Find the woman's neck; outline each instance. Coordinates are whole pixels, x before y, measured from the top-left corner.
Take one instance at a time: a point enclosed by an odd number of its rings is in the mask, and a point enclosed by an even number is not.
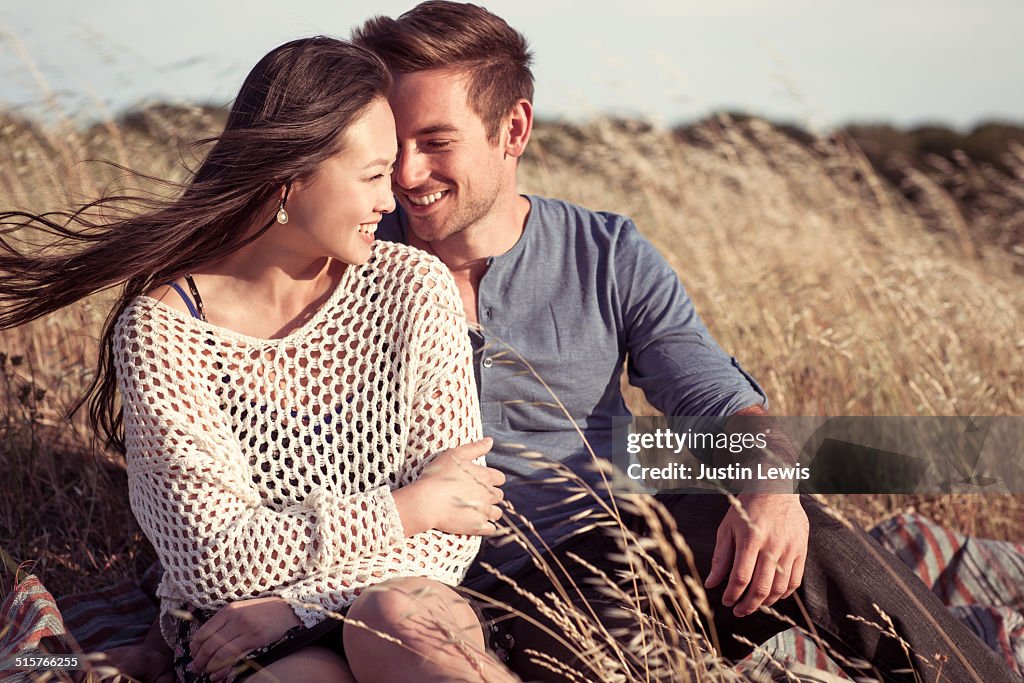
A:
[[[194,275],[205,304],[206,314],[211,323],[251,336],[263,338],[278,338],[303,325],[329,299],[347,265],[329,257],[310,258],[278,249],[257,248],[257,241],[204,268],[196,269]]]

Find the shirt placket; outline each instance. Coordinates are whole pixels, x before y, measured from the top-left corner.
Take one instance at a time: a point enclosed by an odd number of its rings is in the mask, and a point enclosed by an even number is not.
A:
[[[496,292],[500,291],[500,266],[496,264],[495,259],[492,257],[487,260],[487,268],[478,285],[477,298],[477,316],[479,323],[479,330],[473,334],[474,362],[483,421],[486,430],[487,426],[499,426],[503,419],[501,403],[495,394],[495,388],[500,379],[502,365],[496,357],[500,352],[498,340],[501,336],[500,320],[496,306],[498,298]]]

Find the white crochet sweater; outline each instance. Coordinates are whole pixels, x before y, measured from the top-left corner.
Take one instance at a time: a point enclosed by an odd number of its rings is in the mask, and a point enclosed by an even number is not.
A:
[[[414,481],[435,453],[480,438],[481,427],[467,330],[459,296],[450,274],[436,258],[405,246],[376,242],[368,264],[347,267],[335,292],[307,323],[284,338],[264,341],[197,320],[145,296],[134,299],[117,321],[113,354],[122,396],[131,507],[166,569],[160,587],[162,633],[173,644],[171,609],[218,608],[233,601],[274,595],[335,610],[350,604],[365,587],[397,576],[426,576],[453,586],[460,582],[478,550],[480,539],[431,530],[406,539],[391,491]],[[292,604],[297,616],[309,627],[324,618],[321,611]]]

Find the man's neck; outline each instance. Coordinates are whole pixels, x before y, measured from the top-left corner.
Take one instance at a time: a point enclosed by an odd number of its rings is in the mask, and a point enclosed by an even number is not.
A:
[[[492,211],[486,219],[445,239],[427,243],[421,240],[410,230],[408,234],[409,244],[435,255],[442,260],[451,272],[460,294],[468,322],[473,325],[479,322],[477,313],[479,284],[488,267],[487,263],[490,257],[504,254],[511,250],[522,236],[531,206],[528,199],[517,194],[505,211]]]
[[[422,241],[411,230],[408,235],[409,243],[439,257],[457,277],[468,272],[478,277],[471,277],[475,282],[486,268],[486,261],[493,256],[498,256],[511,250],[521,238],[530,209],[529,199],[517,194],[505,207],[496,207],[482,220],[447,238],[427,243]]]

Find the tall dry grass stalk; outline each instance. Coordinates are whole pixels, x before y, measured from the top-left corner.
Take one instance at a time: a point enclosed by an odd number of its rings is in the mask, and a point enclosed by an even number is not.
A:
[[[521,174],[523,189],[630,215],[676,268],[713,333],[765,386],[777,415],[1004,415],[1024,413],[1024,291],[1011,254],[986,241],[960,213],[954,197],[926,177],[915,177],[927,199],[912,206],[877,174],[859,151],[842,137],[802,144],[766,123],[718,117],[685,138],[635,122],[595,121],[583,126],[539,124]],[[100,454],[82,415],[69,422],[63,416],[94,372],[97,334],[107,306],[102,294],[42,321],[0,333],[0,440],[5,455],[0,463],[0,535],[9,558],[36,561],[35,570],[57,595],[138,575],[154,556],[130,516],[122,461]],[[620,633],[608,633],[572,603],[573,579],[581,568],[548,568],[560,589],[538,599],[591,670],[577,673],[584,681],[600,671],[606,680],[652,680],[662,673],[676,680],[727,680],[738,676],[728,665],[705,654],[716,635],[701,628],[699,615],[709,611],[698,580],[654,559],[687,552],[663,511],[643,499],[623,502],[662,534],[621,548],[631,577],[594,576],[636,621],[635,639],[623,647]],[[158,177],[182,178],[191,160],[185,142],[217,131],[221,116],[204,110],[152,107],[116,123],[109,118],[82,130],[64,121],[50,128],[11,116],[0,116],[0,206],[42,211],[80,202],[134,179],[85,159],[109,159]],[[964,531],[1020,540],[1024,508],[1016,496],[850,497],[831,499],[847,515],[869,524],[897,507],[913,505]],[[614,510],[600,510],[591,521],[594,529],[617,525]],[[1012,191],[1022,194],[1024,156],[1008,159],[1019,175]],[[629,400],[639,412],[650,409],[632,389]]]

